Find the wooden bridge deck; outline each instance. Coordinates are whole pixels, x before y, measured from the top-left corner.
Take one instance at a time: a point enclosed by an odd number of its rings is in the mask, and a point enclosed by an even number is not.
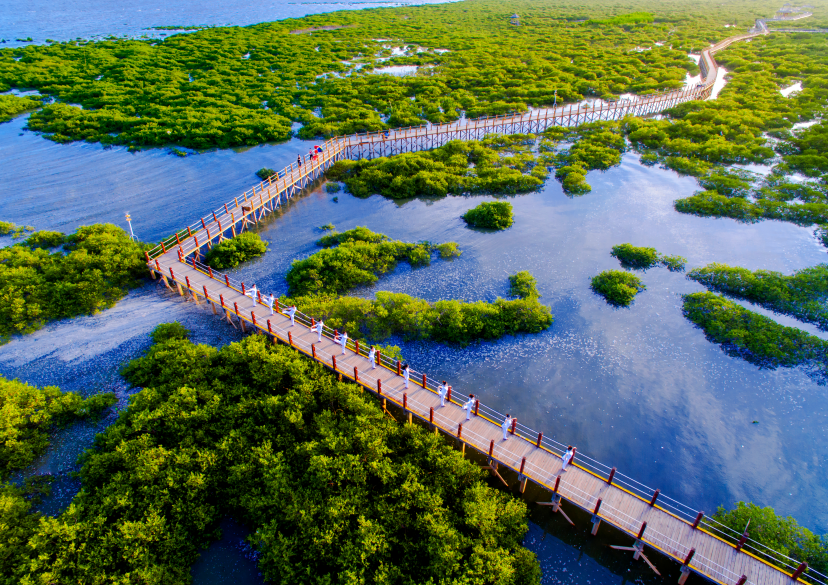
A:
[[[529,480],[552,492],[554,511],[563,500],[592,514],[595,530],[604,521],[631,536],[641,550],[646,545],[683,564],[681,583],[691,571],[724,585],[773,585],[793,582],[796,564],[784,563],[788,573],[713,533],[722,530],[704,519],[697,528],[687,516],[689,508],[681,510],[634,481],[613,478],[582,456],[563,473],[561,469],[561,446],[521,426],[504,441],[501,428],[502,416],[480,404],[480,412],[466,421],[466,412],[454,401],[441,408],[434,383],[420,374],[412,375],[408,391],[390,360],[373,369],[364,348],[357,348],[351,340],[344,355],[328,333],[320,343],[309,328],[310,320],[298,314],[295,327],[278,310],[272,317],[267,307],[242,294],[244,285],[199,263],[204,249],[255,225],[320,176],[329,166],[342,159],[368,157],[433,148],[450,140],[479,138],[490,133],[541,132],[551,125],[568,125],[653,112],[687,100],[708,97],[717,73],[711,54],[735,41],[756,35],[738,35],[704,50],[700,64],[705,80],[699,87],[656,95],[636,101],[607,103],[588,108],[570,106],[523,114],[329,139],[315,159],[307,157],[303,165],[294,164],[168,239],[147,256],[149,269],[167,284],[200,303],[207,301],[214,311],[238,327],[255,329],[296,348],[372,391],[380,396],[455,438],[462,444],[489,456],[494,471],[503,466],[517,473],[523,485]],[[808,582],[825,583],[807,573]]]

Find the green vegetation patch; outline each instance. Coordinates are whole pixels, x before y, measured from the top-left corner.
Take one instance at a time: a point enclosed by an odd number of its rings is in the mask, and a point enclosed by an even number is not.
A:
[[[754,202],[738,197],[728,197],[713,191],[699,192],[690,197],[679,199],[674,202],[674,206],[677,211],[700,216],[727,217],[750,223],[766,219],[776,219],[786,221],[805,226],[828,223],[828,203],[812,203],[790,204],[784,201],[776,201],[765,199],[758,199]]]
[[[684,295],[683,313],[688,319],[700,327],[713,342],[721,344],[726,351],[763,367],[773,368],[805,365],[818,370],[820,376],[824,376],[828,365],[828,342],[795,328],[780,325],[771,319],[753,312],[719,295],[709,292]]]
[[[289,296],[301,296],[314,293],[331,294],[340,294],[358,286],[369,285],[377,281],[378,277],[394,269],[400,261],[406,261],[413,267],[429,265],[435,246],[427,242],[414,244],[390,240],[387,236],[373,232],[362,226],[342,233],[335,232],[320,239],[317,244],[324,248],[305,259],[294,261],[285,276],[289,286]]]
[[[537,282],[534,276],[527,271],[521,271],[509,277],[510,288],[509,292],[510,296],[517,297],[521,299],[537,299],[541,296],[537,289]]]
[[[503,230],[509,228],[513,223],[513,214],[511,202],[493,201],[495,202],[483,202],[465,213],[462,218],[469,226],[479,228],[484,228],[496,230]]]
[[[324,321],[331,327],[347,331],[353,336],[356,331],[372,340],[383,340],[396,334],[407,340],[428,340],[465,345],[474,341],[498,339],[503,336],[524,333],[533,334],[549,329],[554,319],[549,308],[538,302],[538,295],[535,288],[533,296],[511,300],[497,299],[493,302],[476,301],[442,300],[432,303],[401,293],[378,291],[374,300],[348,296],[312,295],[281,300],[285,303],[295,304],[304,312]]]
[[[633,246],[630,242],[612,247],[611,255],[618,258],[624,268],[647,269],[662,264],[672,271],[682,271],[686,263],[686,258],[679,256],[672,256],[659,254],[654,248]]]
[[[250,530],[249,544],[257,550],[259,568],[265,580],[280,583],[341,583],[347,580],[368,583],[460,582],[473,584],[532,585],[540,582],[540,568],[535,556],[520,544],[528,529],[526,504],[511,494],[486,486],[486,473],[432,432],[418,425],[400,424],[385,414],[374,399],[355,384],[337,382],[334,375],[290,347],[273,345],[257,335],[219,349],[172,338],[152,346],[147,355],[130,363],[123,373],[132,384],[142,387],[118,421],[98,436],[94,447],[83,456],[82,489],[62,515],[32,524],[19,499],[3,507],[4,532],[29,545],[13,547],[2,572],[11,582],[54,583],[86,582],[102,575],[111,580],[183,585],[191,582],[190,568],[205,546],[218,539],[221,518],[234,517]]]
[[[257,177],[264,181],[273,176],[277,175],[277,171],[269,168],[260,168],[256,173]]]
[[[7,121],[22,113],[43,106],[40,101],[13,95],[0,95],[0,123]]]
[[[824,574],[828,571],[828,540],[825,536],[819,537],[806,528],[799,525],[793,517],[784,517],[777,515],[771,507],[762,508],[752,503],[740,502],[730,511],[721,506],[712,518],[732,529],[735,533],[740,534],[747,530],[748,537],[752,540],[765,545],[778,554],[762,550],[770,560],[790,565],[790,561],[783,557],[789,557],[798,562],[807,562],[809,567]]]
[[[331,180],[344,182],[350,192],[357,197],[368,197],[377,193],[393,199],[404,199],[420,196],[442,197],[451,194],[486,193],[521,193],[535,190],[542,185],[548,173],[545,166],[536,164],[535,157],[523,148],[510,154],[502,152],[507,148],[514,149],[518,144],[515,136],[509,137],[491,136],[482,141],[451,141],[441,147],[432,150],[356,161],[347,160],[339,161],[328,170],[326,176]]]
[[[0,339],[7,341],[12,334],[26,334],[41,328],[49,321],[86,314],[91,314],[110,307],[126,295],[128,290],[139,285],[146,269],[143,245],[130,240],[129,236],[120,228],[110,224],[98,224],[79,228],[76,233],[66,236],[61,249],[49,252],[50,244],[61,241],[56,232],[37,232],[21,243],[0,249],[0,298],[5,299],[0,305]]]
[[[205,262],[214,269],[222,270],[236,267],[245,262],[264,254],[268,247],[268,243],[262,240],[257,233],[247,231],[213,246],[206,255]]]
[[[793,316],[804,321],[815,323],[820,329],[828,330],[828,265],[824,264],[800,270],[789,276],[777,272],[764,270],[751,271],[740,267],[732,267],[725,264],[713,263],[701,268],[693,269],[687,276],[711,289],[754,302],[768,309]]]
[[[646,289],[646,287],[639,278],[635,275],[625,271],[613,270],[608,270],[601,273],[593,278],[591,284],[591,288],[597,293],[603,296],[609,303],[621,306],[629,306],[634,299],[637,293]]]
[[[49,434],[54,428],[68,424],[78,419],[91,416],[96,417],[106,408],[117,402],[114,393],[97,394],[85,400],[77,394],[72,392],[64,393],[59,388],[51,386],[40,388],[32,386],[16,380],[10,380],[0,377],[0,481],[5,481],[11,472],[24,469],[46,450],[49,443]]]

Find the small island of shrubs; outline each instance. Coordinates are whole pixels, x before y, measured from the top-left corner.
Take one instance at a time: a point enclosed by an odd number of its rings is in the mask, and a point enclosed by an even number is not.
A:
[[[622,265],[627,268],[642,269],[647,269],[662,264],[672,271],[683,271],[686,263],[686,258],[679,256],[671,256],[659,254],[655,248],[634,246],[629,243],[613,246],[611,255],[619,259]]]
[[[722,345],[725,350],[755,364],[769,368],[807,365],[817,370],[820,378],[824,378],[828,372],[828,342],[795,328],[780,325],[771,319],[753,312],[730,300],[711,292],[701,292],[684,295],[683,310],[685,317],[700,327],[711,340]]]
[[[470,227],[491,229],[496,230],[503,230],[509,228],[513,223],[513,213],[511,203],[507,202],[493,201],[495,202],[484,202],[469,210],[461,217]]]
[[[214,269],[222,270],[236,267],[244,262],[263,255],[268,247],[268,243],[262,240],[257,233],[247,231],[213,246],[211,250],[206,254],[205,262]]]
[[[629,306],[634,299],[638,292],[645,291],[646,287],[639,278],[635,275],[625,271],[615,270],[608,270],[602,272],[593,278],[591,284],[591,288],[597,293],[603,296],[611,304],[622,306]]]

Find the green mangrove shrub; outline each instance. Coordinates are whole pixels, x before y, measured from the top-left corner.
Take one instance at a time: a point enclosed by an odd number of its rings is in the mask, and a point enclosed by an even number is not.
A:
[[[688,277],[704,285],[709,289],[751,301],[771,310],[790,315],[802,320],[816,324],[821,329],[828,330],[828,265],[824,264],[800,270],[789,276],[773,271],[762,270],[752,271],[739,267],[732,267],[725,264],[713,263],[701,268],[694,269],[688,273]]]
[[[205,262],[214,269],[222,270],[236,267],[245,262],[263,255],[266,251],[269,244],[261,239],[257,233],[247,231],[213,246],[206,255]]]
[[[286,275],[290,296],[300,296],[317,293],[328,294],[340,294],[356,287],[373,284],[382,275],[394,269],[400,261],[406,261],[413,267],[429,265],[435,247],[427,241],[415,244],[391,240],[383,234],[375,233],[363,226],[341,233],[335,232],[322,237],[317,243],[322,249],[305,259],[294,261]],[[456,254],[456,245],[452,250],[446,249],[448,253]]]
[[[685,317],[700,327],[711,341],[720,344],[727,352],[763,367],[772,368],[805,365],[817,371],[820,377],[824,377],[828,364],[828,342],[795,328],[780,325],[771,319],[753,312],[719,295],[709,292],[701,292],[684,295],[683,310]]]
[[[271,177],[272,177],[278,174],[275,170],[266,167],[259,169],[256,173],[257,177],[264,181]]]
[[[84,400],[80,395],[70,392],[65,393],[53,386],[38,388],[16,380],[10,380],[0,377],[0,481],[5,481],[12,472],[25,468],[47,449],[50,433],[56,428],[86,417],[98,417],[103,410],[117,402],[114,393],[98,394]]]
[[[524,333],[534,334],[548,329],[554,320],[549,308],[539,303],[536,296],[523,299],[467,302],[455,300],[443,300],[432,303],[405,294],[378,291],[375,300],[349,296],[315,295],[281,299],[283,303],[295,304],[304,312],[318,319],[323,319],[329,326],[347,331],[353,336],[358,333],[373,341],[380,341],[392,336],[399,336],[407,340],[428,340],[465,345],[475,341],[497,339],[503,336]]]
[[[98,224],[79,228],[76,233],[66,236],[60,249],[53,251],[44,249],[61,240],[55,232],[35,233],[22,243],[0,249],[0,297],[5,300],[0,305],[0,340],[7,340],[12,334],[25,334],[39,329],[52,320],[94,313],[112,306],[127,294],[128,290],[141,284],[146,270],[143,245],[132,241],[122,229],[110,224]]]
[[[517,297],[521,299],[537,299],[541,296],[537,289],[537,282],[534,276],[527,271],[521,271],[509,277],[510,290],[509,291],[510,296]]]
[[[735,533],[740,534],[746,530],[749,538],[766,546],[780,554],[765,552],[771,559],[781,563],[791,563],[783,557],[789,557],[798,562],[807,562],[809,567],[824,574],[828,569],[828,538],[818,536],[799,524],[792,516],[784,517],[779,515],[770,507],[760,507],[754,503],[736,502],[735,508],[728,510],[721,506],[712,517],[717,521],[731,528]]]
[[[625,243],[612,248],[611,255],[619,259],[622,265],[627,268],[642,269],[647,269],[655,266],[659,264],[666,266],[671,271],[683,271],[686,263],[686,258],[677,255],[673,256],[659,254],[654,248],[644,247],[636,247],[629,243]]]
[[[635,275],[625,271],[613,270],[607,270],[592,278],[591,287],[596,293],[601,295],[611,304],[622,306],[629,306],[634,299],[637,293],[646,289],[646,287],[639,278]]]
[[[479,228],[484,228],[496,230],[505,230],[513,224],[513,214],[511,202],[493,201],[495,202],[483,202],[465,213],[462,218],[469,226]]]
[[[0,95],[0,123],[7,121],[22,113],[42,106],[42,102],[35,100],[12,95]]]

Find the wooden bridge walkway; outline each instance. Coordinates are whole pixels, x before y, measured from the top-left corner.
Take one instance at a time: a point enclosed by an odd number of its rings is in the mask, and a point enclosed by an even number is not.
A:
[[[237,327],[253,330],[292,346],[403,409],[408,414],[455,438],[465,451],[466,446],[487,456],[491,472],[505,482],[499,472],[506,468],[518,474],[522,491],[530,480],[551,493],[551,502],[539,502],[565,514],[561,503],[566,502],[592,514],[593,532],[604,522],[631,536],[634,558],[639,558],[649,547],[682,564],[681,584],[692,571],[722,585],[781,585],[797,581],[828,585],[828,579],[800,564],[747,539],[698,512],[580,453],[573,464],[563,473],[561,457],[564,446],[516,422],[504,441],[501,426],[504,416],[478,402],[469,421],[461,407],[464,397],[456,394],[441,408],[435,383],[424,374],[413,372],[407,391],[397,363],[382,356],[378,367],[367,359],[367,349],[350,340],[345,352],[332,340],[336,333],[326,328],[321,341],[310,328],[314,320],[297,312],[294,326],[278,309],[273,313],[258,298],[255,303],[246,293],[245,285],[199,262],[206,248],[255,225],[316,179],[331,165],[344,158],[383,156],[437,147],[452,139],[470,140],[492,133],[538,133],[553,125],[574,126],[583,123],[658,112],[683,101],[708,97],[717,73],[712,54],[734,42],[756,34],[735,36],[705,50],[699,64],[705,79],[698,87],[629,100],[553,108],[521,114],[329,139],[315,157],[306,157],[303,165],[294,164],[165,241],[147,255],[149,269],[168,286],[200,303],[207,302],[213,311]]]

